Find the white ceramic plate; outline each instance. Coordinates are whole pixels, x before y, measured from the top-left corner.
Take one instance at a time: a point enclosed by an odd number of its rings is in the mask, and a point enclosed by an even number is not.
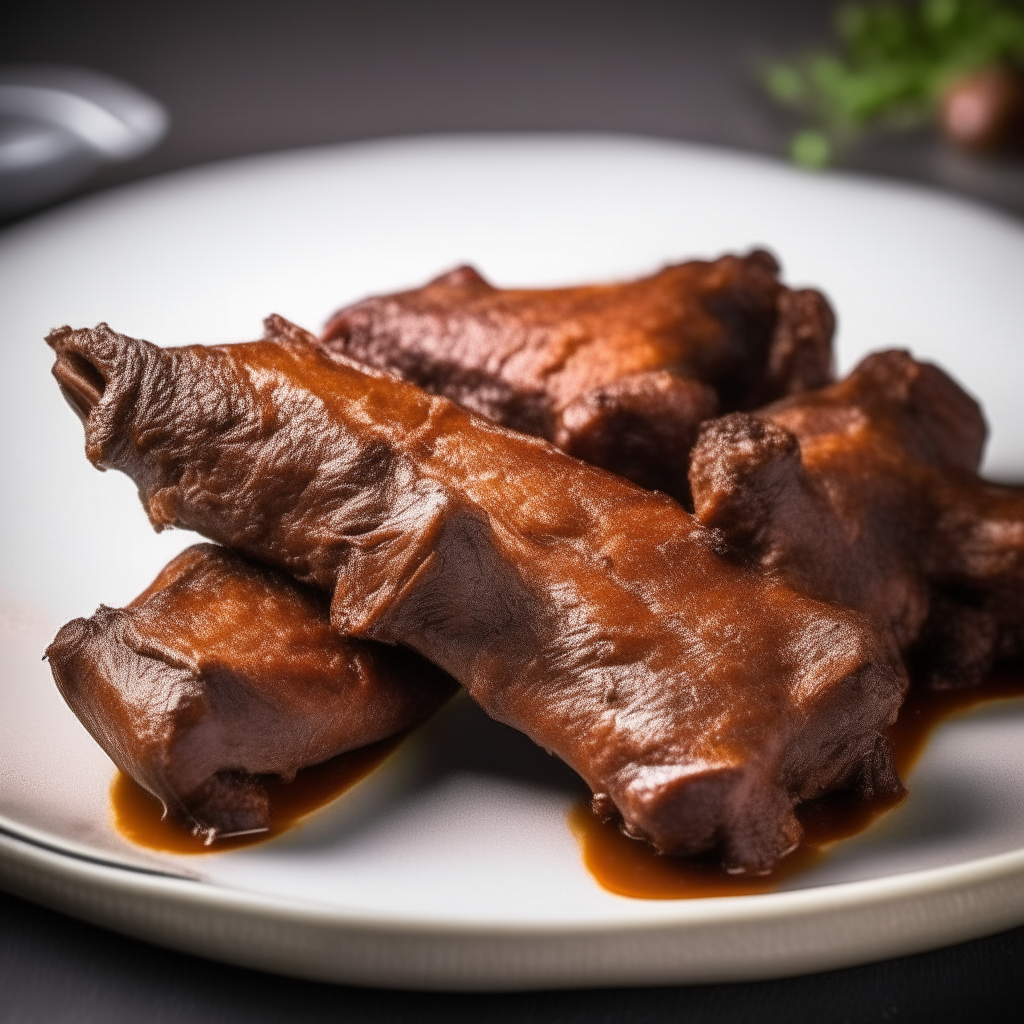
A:
[[[53,325],[108,320],[116,329],[164,344],[241,340],[258,336],[262,316],[273,310],[314,329],[337,307],[364,294],[415,285],[447,267],[470,260],[499,285],[543,285],[638,275],[670,260],[768,244],[782,259],[788,282],[820,285],[839,310],[841,370],[867,350],[901,345],[944,364],[984,401],[993,430],[986,467],[995,476],[1024,479],[1024,229],[988,211],[924,191],[833,174],[811,176],[770,161],[678,144],[610,137],[553,136],[418,139],[299,152],[184,173],[77,204],[9,232],[0,241],[0,404],[3,484],[0,667],[0,882],[10,889],[80,916],[182,949],[310,977],[389,985],[466,988],[596,985],[752,978],[852,964],[946,944],[1024,922],[1024,704],[993,705],[941,728],[911,779],[907,803],[779,893],[681,902],[630,900],[602,891],[585,871],[565,816],[578,791],[557,766],[465,704],[456,704],[353,791],[282,839],[249,849],[190,859],[133,849],[110,827],[107,792],[114,769],[58,698],[39,653],[62,620],[134,597],[190,536],[151,533],[127,478],[97,474],[82,456],[81,429],[49,377],[50,354],[40,339]]]

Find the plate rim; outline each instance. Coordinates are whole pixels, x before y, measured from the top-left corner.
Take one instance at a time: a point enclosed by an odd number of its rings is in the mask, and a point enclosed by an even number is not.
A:
[[[783,977],[844,968],[917,953],[976,938],[1024,923],[1024,850],[906,874],[777,893],[684,901],[692,913],[649,922],[581,922],[572,925],[400,920],[354,913],[183,878],[80,860],[0,832],[0,884],[5,890],[95,924],[188,953],[242,966],[317,981],[420,990],[499,991],[728,982]]]

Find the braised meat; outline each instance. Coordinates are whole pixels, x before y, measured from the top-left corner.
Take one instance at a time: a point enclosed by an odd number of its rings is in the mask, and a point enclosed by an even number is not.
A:
[[[300,769],[396,734],[430,715],[456,688],[453,680],[409,651],[343,637],[330,627],[328,596],[222,548],[202,543],[176,557],[145,592],[124,609],[102,607],[89,619],[75,619],[62,628],[46,653],[55,679],[69,705],[116,764],[163,803],[168,811],[209,841],[218,836],[265,830],[270,826],[268,800],[261,776],[274,775],[289,779]]]
[[[978,404],[941,370],[898,350],[870,355],[843,381],[816,392],[786,399],[755,413],[730,415],[705,424],[692,456],[690,476],[697,517],[805,593],[867,612],[891,628],[901,648],[938,688],[978,683],[996,659],[1024,654],[1024,491],[983,482],[977,474],[987,430]]]
[[[716,850],[731,871],[766,871],[800,839],[793,804],[843,786],[868,791],[900,787],[881,731],[894,720],[907,681],[891,638],[858,613],[799,595],[779,577],[725,558],[720,539],[669,499],[566,456],[546,442],[509,431],[411,385],[323,353],[312,336],[278,318],[269,318],[264,341],[231,346],[164,349],[110,331],[59,329],[48,338],[57,355],[54,373],[85,425],[87,455],[95,465],[131,475],[154,527],[188,527],[334,593],[330,619],[341,633],[411,647],[455,677],[485,710],[562,758],[588,781],[599,813],[621,815],[625,830],[669,854]]]
[[[459,268],[416,290],[367,299],[335,314],[320,339],[327,348],[388,371],[514,429],[548,439],[570,454],[687,501],[687,458],[701,421],[720,412],[752,408],[780,397],[826,384],[831,378],[831,339],[835,320],[825,299],[816,291],[791,291],[778,281],[778,265],[767,252],[756,251],[745,257],[726,256],[714,262],[695,261],[667,267],[652,276],[622,284],[543,290],[504,290],[493,287],[469,266]]]

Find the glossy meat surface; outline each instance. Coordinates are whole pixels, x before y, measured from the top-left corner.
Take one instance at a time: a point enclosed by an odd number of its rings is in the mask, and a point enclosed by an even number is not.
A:
[[[269,828],[269,802],[260,776],[275,775],[289,780],[298,770],[391,736],[423,720],[454,692],[455,682],[409,651],[343,637],[330,627],[328,597],[218,546],[200,543],[174,558],[147,590],[124,609],[101,607],[91,618],[74,620],[62,628],[46,653],[64,699],[120,769],[161,800],[170,813],[207,839]]]
[[[843,381],[817,392],[787,399],[752,414],[734,414],[705,424],[692,458],[690,478],[698,518],[783,575],[802,592],[865,611],[889,626],[908,657],[939,687],[977,684],[997,659],[1024,654],[1024,491],[985,482],[978,475],[986,430],[979,406],[941,370],[897,350],[870,355]]]
[[[416,290],[366,299],[335,314],[320,339],[327,348],[397,375],[509,427],[550,440],[569,453],[687,502],[687,456],[701,421],[720,412],[751,408],[783,396],[820,386],[831,380],[831,339],[835,321],[825,299],[817,291],[791,291],[778,281],[778,266],[768,253],[757,251],[745,257],[726,256],[714,262],[694,261],[667,267],[651,276],[620,284],[537,290],[496,289],[470,267],[461,267]]]
[[[331,620],[343,633],[409,646],[454,676],[483,708],[565,760],[591,785],[599,811],[621,814],[626,829],[666,852],[681,854],[716,849],[731,870],[765,871],[799,840],[793,804],[841,786],[869,791],[900,786],[880,732],[894,719],[907,681],[892,642],[857,613],[801,597],[772,575],[735,564],[721,553],[721,541],[673,501],[568,457],[543,441],[516,434],[405,383],[323,354],[311,336],[279,318],[269,318],[265,341],[241,345],[163,350],[100,328],[54,331],[55,377],[85,423],[87,455],[100,468],[118,468],[134,478],[153,525],[186,527],[288,571],[307,583],[334,591]]]

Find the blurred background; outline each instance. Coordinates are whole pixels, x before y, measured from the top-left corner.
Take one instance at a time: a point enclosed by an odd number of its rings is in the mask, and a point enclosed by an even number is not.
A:
[[[40,187],[34,197],[0,210],[0,224],[12,224],[60,202],[166,172],[250,154],[413,133],[523,131],[625,132],[701,142],[790,159],[795,138],[809,127],[826,129],[827,159],[840,168],[922,182],[1024,216],[1024,165],[1010,152],[979,156],[950,146],[936,132],[936,110],[852,134],[809,109],[777,102],[766,85],[772,65],[821,48],[838,50],[833,0],[589,0],[484,2],[480,0],[288,0],[179,0],[175,2],[35,0],[8,8],[0,38],[0,175],[17,172]],[[789,1020],[797,1013],[852,1021],[965,1019],[972,1008],[996,1021],[996,996],[1020,995],[1019,966],[1024,929],[929,954],[825,975],[744,985],[632,991],[451,997],[349,990],[263,975],[160,950],[0,894],[0,1021],[182,1021],[471,1019],[569,1021],[642,1020],[662,1014],[693,1021]],[[52,93],[79,87],[125,128],[124,141],[102,146]],[[31,154],[55,153],[63,147],[81,158],[47,194],[40,172],[25,172]],[[926,0],[938,18],[956,0]],[[801,153],[805,164],[823,163],[821,148]],[[67,67],[108,77],[71,79]],[[39,107],[40,88],[54,101]]]
[[[828,0],[717,0],[713,3],[661,0],[486,3],[459,0],[412,3],[407,0],[294,0],[286,4],[232,0],[146,4],[99,0],[86,4],[40,1],[8,11],[0,41],[0,66],[68,65],[113,75],[157,100],[170,117],[163,139],[140,158],[103,162],[68,187],[74,195],[169,170],[252,153],[410,133],[480,131],[615,131],[692,140],[785,156],[806,117],[770,98],[763,79],[772,62],[824,47],[842,48],[834,33],[836,5]],[[1016,160],[967,156],[940,141],[927,115],[895,130],[868,132],[832,156],[842,166],[944,186],[1024,215],[1024,173]],[[958,0],[924,0],[940,12]]]

